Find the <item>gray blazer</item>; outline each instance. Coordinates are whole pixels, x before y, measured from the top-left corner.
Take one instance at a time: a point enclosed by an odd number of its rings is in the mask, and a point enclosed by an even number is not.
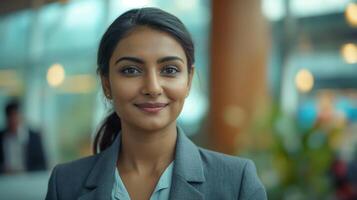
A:
[[[175,155],[175,162],[170,193],[170,200],[243,200],[247,199],[252,200],[262,200],[267,199],[265,189],[257,175],[255,167],[252,161],[215,152],[204,149],[198,147],[190,141],[179,127]],[[118,137],[112,145],[101,153],[68,163],[57,165],[53,170],[49,182],[46,200],[110,200],[114,181],[114,176],[119,146],[120,146],[120,137]]]

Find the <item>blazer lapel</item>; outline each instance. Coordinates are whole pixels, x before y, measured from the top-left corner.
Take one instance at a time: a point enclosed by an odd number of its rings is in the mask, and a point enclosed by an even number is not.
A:
[[[170,196],[169,199],[172,200],[179,200],[183,199],[188,200],[203,200],[204,198],[203,194],[199,191],[197,187],[199,184],[187,182],[188,181],[176,174],[174,174],[170,192]]]
[[[205,198],[199,189],[200,186],[205,180],[201,158],[198,149],[187,137],[184,133],[182,129],[178,127],[177,130],[178,134],[176,146],[175,161],[174,169],[173,173],[172,182],[170,193],[170,200],[184,199],[187,200],[200,200]]]
[[[111,146],[107,149],[98,155],[98,158],[85,183],[84,188],[81,195],[77,200],[106,200],[111,198],[111,192],[113,187],[114,181],[114,173],[115,173],[117,157],[120,146],[120,134],[118,134],[117,138]]]

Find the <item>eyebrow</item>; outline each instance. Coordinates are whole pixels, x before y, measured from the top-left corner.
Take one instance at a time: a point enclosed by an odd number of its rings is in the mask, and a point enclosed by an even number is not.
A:
[[[128,60],[129,61],[135,62],[140,64],[144,64],[144,61],[143,60],[136,57],[129,57],[125,56],[127,57],[122,57],[118,59],[115,63],[116,64],[122,61]]]
[[[168,57],[164,57],[157,60],[157,63],[161,63],[170,61],[177,60],[182,61],[180,62],[184,63],[183,59],[179,57],[175,56],[166,56]]]
[[[144,64],[145,63],[144,60],[141,59],[136,57],[124,56],[126,57],[122,57],[118,59],[115,63],[116,64],[122,61],[126,61],[124,60],[135,62],[140,64]],[[183,59],[179,57],[175,56],[166,56],[168,57],[164,57],[157,60],[157,63],[161,63],[170,61],[177,60],[182,61],[180,62],[184,63]]]

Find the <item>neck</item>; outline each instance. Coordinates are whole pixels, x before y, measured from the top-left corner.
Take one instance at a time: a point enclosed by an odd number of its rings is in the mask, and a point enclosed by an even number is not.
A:
[[[128,126],[123,125],[121,133],[121,147],[118,162],[118,166],[120,166],[120,169],[124,171],[133,171],[139,173],[150,173],[154,171],[160,171],[165,168],[174,160],[174,156],[177,136],[176,123],[174,123],[163,129],[147,132],[149,131],[140,130],[132,128]]]

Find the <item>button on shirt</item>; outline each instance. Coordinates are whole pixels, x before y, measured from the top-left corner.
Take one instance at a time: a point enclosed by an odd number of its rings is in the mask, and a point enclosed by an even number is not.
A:
[[[169,200],[169,195],[171,186],[171,182],[173,170],[174,162],[172,162],[165,170],[161,176],[150,198],[150,200]],[[130,197],[121,178],[118,170],[116,168],[115,173],[115,178],[114,185],[112,191],[112,200],[130,200]]]

